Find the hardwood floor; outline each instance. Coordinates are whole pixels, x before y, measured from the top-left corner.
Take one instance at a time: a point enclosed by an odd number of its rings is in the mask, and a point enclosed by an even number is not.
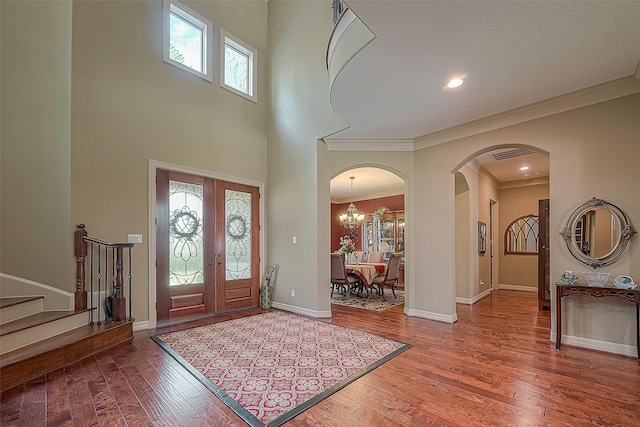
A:
[[[410,343],[413,347],[288,422],[286,426],[583,426],[591,425],[640,426],[640,363],[634,358],[564,346],[558,351],[549,340],[549,311],[538,312],[536,294],[502,290],[494,293],[473,306],[458,305],[458,322],[452,325],[404,316],[401,306],[381,313],[333,305],[331,322]],[[207,323],[202,321],[137,333],[131,343],[123,344],[73,365],[4,392],[0,398],[0,422],[2,426],[217,426],[247,426],[244,422],[148,338],[156,333]],[[262,311],[254,310],[247,313],[215,318],[216,322]]]

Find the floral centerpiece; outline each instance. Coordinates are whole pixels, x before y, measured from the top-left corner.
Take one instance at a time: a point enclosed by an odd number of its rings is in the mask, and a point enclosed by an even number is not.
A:
[[[348,236],[344,236],[340,238],[340,242],[341,248],[340,246],[339,252],[345,253],[345,262],[350,264],[353,252],[356,251],[356,247],[352,239]]]
[[[341,247],[339,251],[346,254],[350,254],[354,252],[356,249],[355,245],[352,239],[348,236],[344,236],[340,238],[340,243]]]
[[[375,215],[381,215],[387,212],[389,212],[389,209],[385,207],[379,207],[372,213]]]

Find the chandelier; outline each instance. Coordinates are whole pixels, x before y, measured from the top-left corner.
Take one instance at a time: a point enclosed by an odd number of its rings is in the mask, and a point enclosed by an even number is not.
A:
[[[361,224],[364,219],[364,214],[358,214],[355,204],[352,201],[347,208],[347,212],[339,216],[340,223],[347,229],[354,231]],[[351,183],[351,197],[353,197],[353,180],[356,178],[352,176],[350,177]]]

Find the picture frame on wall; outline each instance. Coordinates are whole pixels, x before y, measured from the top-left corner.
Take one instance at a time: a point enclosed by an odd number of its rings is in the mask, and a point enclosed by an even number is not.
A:
[[[478,221],[478,253],[483,255],[486,251],[486,223],[482,221]]]

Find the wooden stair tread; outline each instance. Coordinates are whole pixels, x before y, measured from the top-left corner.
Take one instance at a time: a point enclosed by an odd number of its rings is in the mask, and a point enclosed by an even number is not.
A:
[[[0,308],[3,308],[31,301],[40,299],[44,299],[44,296],[30,296],[26,297],[0,297]]]
[[[4,354],[0,356],[0,392],[76,362],[104,350],[133,339],[133,328],[134,318],[127,321],[86,325]]]
[[[0,326],[0,336],[2,336],[36,326],[50,322],[84,312],[88,312],[90,309],[83,309],[81,310],[71,310],[49,311],[44,311],[6,323]]]
[[[90,324],[77,328],[38,342],[7,353],[0,355],[0,369],[12,364],[49,351],[61,348],[66,346],[83,340],[87,338],[96,336],[112,329],[120,327],[128,322],[110,322],[99,324]]]

